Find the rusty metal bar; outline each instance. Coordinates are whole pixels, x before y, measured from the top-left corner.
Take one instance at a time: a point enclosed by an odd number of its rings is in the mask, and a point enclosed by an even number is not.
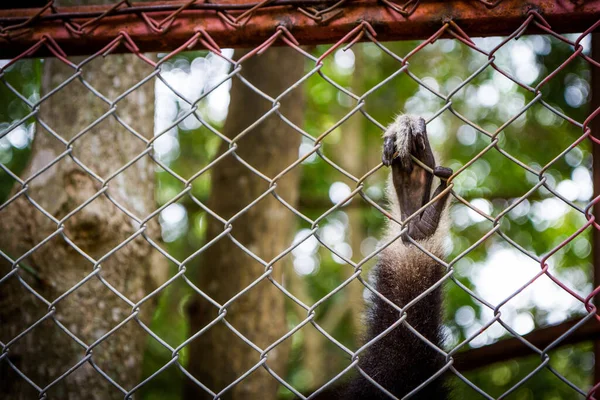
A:
[[[488,366],[495,363],[536,354],[520,340],[516,338],[510,338],[489,345],[459,353],[455,355],[455,367],[462,372],[469,371]],[[535,330],[528,334],[523,336],[525,339],[538,348],[544,348],[576,325],[580,320],[571,320],[560,324]],[[592,340],[596,342],[600,337],[600,325],[596,320],[592,318],[565,338],[558,347],[580,343],[586,341]]]
[[[167,20],[175,12],[171,9],[183,5],[178,3],[165,10],[156,3],[144,3],[143,12],[126,8],[109,11],[110,6],[62,7],[53,14],[48,10],[36,17],[35,30],[27,28],[27,18],[35,17],[39,9],[0,10],[0,24],[5,31],[12,25],[26,25],[15,34],[0,36],[0,53],[2,58],[10,58],[21,54],[24,48],[37,44],[45,37],[52,37],[68,55],[92,54],[105,46],[124,31],[143,52],[168,51],[182,44],[202,28],[223,47],[255,46],[263,42],[273,34],[277,26],[283,25],[290,29],[295,38],[305,45],[336,42],[361,21],[367,21],[377,30],[379,40],[421,39],[429,37],[446,21],[451,19],[457,22],[473,36],[508,35],[518,28],[530,10],[536,10],[551,24],[555,32],[576,32],[600,19],[600,0],[581,2],[550,2],[543,0],[533,0],[524,4],[519,0],[505,0],[490,10],[482,2],[470,0],[455,0],[422,2],[408,18],[375,0],[356,0],[330,12],[335,16],[318,15],[324,17],[319,21],[291,2],[287,0],[290,4],[278,2],[257,8],[240,24],[232,23],[218,9],[219,4],[209,4],[213,9],[200,5],[191,5],[178,13],[177,17],[158,27],[153,22]],[[260,4],[235,1],[227,5],[227,15],[234,18]],[[81,26],[103,15],[101,24],[91,24],[85,32],[73,30],[73,22]],[[49,52],[45,45],[31,56],[48,56]],[[128,51],[122,45],[116,51]]]
[[[54,13],[41,16],[38,20],[42,21],[71,19],[74,18],[95,18],[103,14],[105,10],[113,6],[113,3],[107,6],[97,5],[93,5],[70,7],[61,7],[61,12]],[[116,15],[136,14],[142,12],[171,12],[177,10],[182,5],[182,1],[171,1],[167,4],[160,2],[150,2],[138,3],[131,7],[123,8],[114,10],[111,14]],[[189,10],[248,10],[259,4],[259,2],[239,2],[235,3],[202,3],[192,4],[185,8]],[[269,3],[272,6],[283,6],[287,5],[300,6],[320,6],[334,4],[334,0],[275,0]],[[19,23],[24,22],[29,18],[13,14],[10,16],[4,16],[0,18],[0,24],[9,23]],[[31,6],[19,7],[1,7],[4,9],[11,9],[14,11],[20,11],[24,8],[32,8]],[[75,11],[62,11],[75,9]]]

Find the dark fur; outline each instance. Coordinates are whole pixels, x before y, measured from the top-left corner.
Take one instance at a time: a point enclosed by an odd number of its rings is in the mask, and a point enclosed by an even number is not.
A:
[[[361,356],[359,365],[373,379],[397,397],[401,398],[424,382],[441,369],[444,364],[444,357],[402,325],[400,325],[373,345]],[[397,260],[391,259],[384,251],[375,270],[376,290],[397,305],[403,306],[419,295],[441,278],[442,270],[432,259],[430,265],[419,265],[423,273],[419,281],[405,280],[396,273],[394,264]],[[415,304],[407,312],[407,322],[439,348],[443,339],[440,331],[441,321],[441,290],[438,288]],[[378,335],[399,319],[399,313],[378,297],[373,295],[374,299],[368,318],[368,331],[365,343]],[[386,395],[360,374],[350,382],[347,388],[340,393],[344,399],[388,399]],[[411,398],[418,399],[446,399],[449,395],[442,379],[438,378],[419,391]]]
[[[449,169],[435,166],[435,160],[427,138],[424,119],[418,117],[400,116],[388,129],[384,138],[383,164],[392,168],[391,202],[393,215],[405,220],[430,200],[433,175],[412,163],[411,154],[435,171],[435,175],[446,179],[453,173]],[[444,357],[402,324],[389,333],[359,355],[359,367],[375,381],[398,398],[402,398],[441,370],[444,365]],[[373,273],[376,291],[399,307],[403,307],[438,282],[443,274],[443,268],[429,256],[410,243],[406,235],[382,251]],[[442,290],[438,288],[406,310],[408,323],[438,348],[442,346]],[[443,233],[437,232],[443,214],[447,195],[408,221],[408,235],[438,257],[443,257]],[[317,399],[386,399],[390,397],[359,373],[347,385],[328,390],[318,395]],[[376,295],[372,295],[372,303],[368,316],[368,329],[364,343],[368,342],[400,319],[398,312]],[[429,383],[410,398],[416,399],[440,400],[449,398],[449,391],[441,377]],[[401,229],[392,221],[389,228],[388,236]],[[445,189],[446,185],[443,181],[432,196],[435,196]]]

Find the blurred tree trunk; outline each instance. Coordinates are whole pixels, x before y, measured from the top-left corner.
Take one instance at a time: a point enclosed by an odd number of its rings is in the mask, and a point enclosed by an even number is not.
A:
[[[260,361],[260,354],[234,334],[222,321],[191,342],[189,371],[212,390],[218,392],[238,378]],[[227,307],[227,321],[249,340],[264,350],[287,332],[284,304],[285,295],[266,279]],[[269,194],[232,223],[232,235],[252,252],[268,262],[288,247],[292,239],[294,215]],[[235,296],[265,272],[265,268],[237,247],[228,237],[224,237],[205,252],[197,286],[221,304]],[[266,176],[273,178],[297,159],[301,136],[281,120],[276,114],[272,114],[239,141],[236,154]],[[228,156],[212,169],[212,187],[208,207],[224,219],[229,219],[257,198],[268,189],[268,184],[232,156]],[[266,53],[251,58],[243,63],[242,76],[272,97],[276,97],[298,80],[303,74],[304,61],[302,56],[290,48],[270,48]],[[223,132],[232,139],[271,109],[271,102],[260,97],[238,79],[234,79],[229,112]],[[245,399],[274,399],[280,385],[263,367],[259,368],[227,392],[222,398]],[[198,299],[190,309],[191,335],[197,332],[219,316],[217,308]],[[304,102],[302,91],[297,89],[282,99],[279,111],[298,126],[302,125]],[[277,193],[294,207],[298,201],[298,167],[277,183]],[[290,341],[285,341],[267,354],[267,365],[284,378]],[[223,223],[211,217],[208,227],[208,241],[224,231]],[[204,398],[208,395],[190,381],[185,391],[188,399]],[[272,277],[281,283],[284,261],[274,264]],[[228,145],[223,143],[219,152],[227,151]]]
[[[331,364],[326,356],[326,352],[325,343],[328,339],[309,323],[307,326],[302,329],[302,355],[301,357],[302,369],[307,372],[305,377],[306,381],[306,386],[314,391],[327,381],[330,375],[331,369],[327,367]],[[289,289],[296,297],[306,304],[312,304],[315,302],[309,292],[309,286],[305,278],[293,272],[288,279]],[[305,319],[307,315],[306,310],[300,307],[293,307],[299,321]],[[326,316],[326,323],[330,321],[331,311]],[[320,326],[327,330],[321,323]]]
[[[368,166],[375,164],[367,164],[365,140],[365,125],[366,118],[358,111],[348,123],[342,124],[342,135],[343,139],[339,145],[344,147],[338,151],[340,166],[357,178],[361,178],[368,170]],[[347,298],[346,303],[349,307],[352,324],[351,331],[355,332],[357,343],[361,342],[359,337],[365,333],[363,319],[364,302],[363,295],[364,286],[355,279],[345,290]],[[349,242],[353,252],[353,261],[358,262],[362,260],[361,245],[366,233],[362,215],[365,211],[364,207],[350,207],[345,210],[348,216],[349,234],[350,238]],[[364,46],[357,46],[354,50],[355,59],[354,70],[352,77],[351,86],[354,93],[361,95],[366,91],[363,76],[365,72]],[[344,279],[348,278],[356,271],[349,265],[344,265],[345,272]],[[352,201],[360,204],[364,200],[357,194]],[[363,272],[362,278],[367,280],[367,275]]]
[[[349,121],[341,125],[341,135],[342,139],[337,146],[334,159],[341,167],[354,176],[360,178],[366,171],[367,165],[366,152],[364,116],[359,111],[351,117]],[[328,332],[333,333],[343,323],[347,321],[346,317],[350,314],[350,324],[345,324],[344,329],[354,333],[355,345],[359,343],[364,331],[363,315],[364,305],[363,292],[364,286],[355,279],[343,291],[345,300],[339,304],[333,309],[329,310],[319,325]],[[313,389],[317,389],[339,372],[340,366],[334,361],[336,357],[329,357],[326,346],[329,340],[315,330],[306,335],[306,349],[305,366],[311,370],[311,376],[313,380],[310,384]],[[352,249],[354,262],[358,262],[364,257],[360,254],[362,241],[365,237],[365,228],[362,215],[365,211],[365,207],[357,206],[351,206],[340,209],[348,215],[348,241]],[[365,85],[363,80],[364,68],[363,46],[355,46],[353,50],[355,57],[354,71],[351,81],[351,88],[354,93],[359,95],[365,93]],[[343,264],[342,269],[342,280],[347,279],[355,272],[351,265]],[[363,201],[357,194],[352,201],[359,204]],[[364,272],[362,277],[367,279]]]
[[[68,331],[87,345],[94,343],[131,314],[131,306],[122,300],[100,281],[99,276],[134,303],[147,295],[151,282],[151,268],[159,268],[161,262],[153,259],[150,245],[139,236],[101,263],[100,272],[52,306],[54,313],[22,337],[10,344],[7,359],[0,361],[0,397],[8,399],[29,399],[38,397],[38,392],[11,368],[10,362],[42,389],[73,367],[86,356],[85,349],[63,330]],[[0,284],[0,340],[4,345],[48,315],[48,302],[54,302],[94,271],[94,264],[70,246],[60,233],[22,260],[19,270]],[[141,227],[102,194],[64,221],[63,235],[96,261],[100,259]],[[100,191],[103,186],[70,157],[66,157],[27,184],[26,195],[59,221]],[[72,143],[72,155],[98,176],[104,179],[145,150],[145,144],[121,126],[112,114]],[[76,79],[41,104],[39,119],[67,141],[109,110],[108,106]],[[141,361],[147,335],[133,319],[93,349],[93,362],[122,387],[129,390],[140,382]],[[59,227],[22,195],[0,211],[0,250],[15,260],[56,232]],[[146,155],[109,182],[106,194],[139,218],[144,218],[156,208],[154,201],[154,176],[152,163]],[[113,100],[152,71],[133,55],[122,55],[93,61],[83,68],[83,76],[106,97]],[[48,389],[48,397],[59,399],[120,399],[124,395],[86,362]],[[152,84],[144,84],[116,105],[116,114],[146,138],[153,136],[154,89]],[[21,177],[25,179],[35,174],[68,149],[38,123],[30,162]],[[41,94],[48,93],[74,74],[75,70],[55,58],[44,61]],[[0,278],[11,272],[11,264],[0,256]],[[154,222],[149,222],[146,233],[155,239],[158,232]],[[140,318],[151,315],[152,304],[141,305]],[[35,291],[45,302],[34,296],[30,291]],[[13,194],[22,189],[16,184]],[[76,64],[83,59],[72,59]]]

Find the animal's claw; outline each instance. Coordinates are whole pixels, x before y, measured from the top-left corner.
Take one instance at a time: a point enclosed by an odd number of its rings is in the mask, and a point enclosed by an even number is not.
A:
[[[387,136],[384,141],[382,156],[382,161],[383,165],[388,166],[392,164],[393,160],[396,155],[396,138],[393,136]]]
[[[440,166],[436,166],[433,170],[433,174],[438,178],[447,179],[451,177],[454,171],[450,168]]]

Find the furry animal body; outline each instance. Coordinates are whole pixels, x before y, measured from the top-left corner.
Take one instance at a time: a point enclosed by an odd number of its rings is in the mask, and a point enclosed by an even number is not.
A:
[[[385,131],[382,159],[384,165],[391,168],[388,195],[391,213],[397,221],[407,221],[404,234],[381,251],[373,276],[377,292],[398,307],[405,307],[406,323],[439,349],[443,340],[441,331],[442,315],[442,294],[438,284],[443,275],[443,267],[430,256],[411,243],[411,239],[438,258],[445,257],[444,241],[447,231],[445,205],[448,195],[442,193],[446,187],[445,179],[452,175],[452,170],[435,166],[435,159],[429,143],[424,120],[420,117],[401,115]],[[370,377],[393,396],[400,399],[410,394],[410,398],[435,400],[448,398],[449,391],[442,378],[427,381],[444,367],[444,357],[429,344],[403,324],[397,324],[401,317],[400,312],[378,296],[372,295],[371,306],[367,316],[368,326],[364,343],[368,342],[396,323],[395,328],[359,354],[359,367]],[[360,373],[344,386],[326,391],[316,398],[322,399],[389,399],[388,395]],[[401,234],[403,228],[394,221],[389,221],[384,243]],[[431,194],[433,175],[443,178],[437,189]],[[412,155],[433,170],[434,175],[415,164]],[[422,210],[423,206],[439,196],[437,200]],[[426,292],[426,296],[413,301]]]

